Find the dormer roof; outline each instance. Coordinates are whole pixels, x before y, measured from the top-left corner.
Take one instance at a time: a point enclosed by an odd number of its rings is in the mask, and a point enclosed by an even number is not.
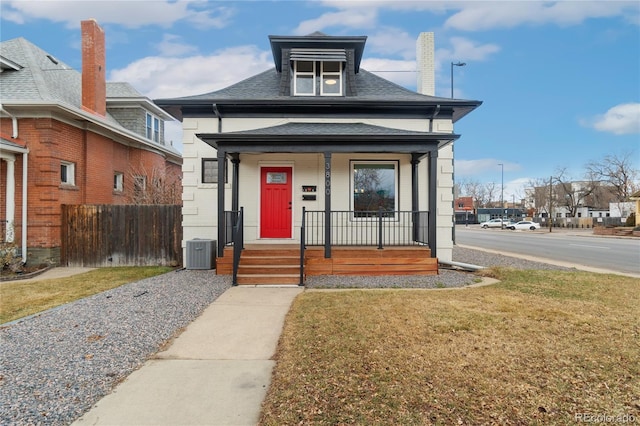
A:
[[[367,37],[365,36],[330,36],[320,32],[315,32],[305,36],[284,36],[270,35],[269,37],[276,70],[282,72],[282,62],[283,50],[288,49],[298,49],[301,53],[305,50],[314,50],[318,52],[334,52],[352,50],[354,51],[355,72],[358,73]]]

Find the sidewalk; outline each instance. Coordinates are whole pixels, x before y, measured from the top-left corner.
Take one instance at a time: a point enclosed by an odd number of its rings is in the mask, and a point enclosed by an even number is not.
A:
[[[166,350],[157,354],[100,401],[72,425],[255,425],[258,421],[261,405],[269,385],[275,363],[272,359],[284,324],[284,319],[295,297],[304,290],[296,287],[276,288],[232,287],[211,304]]]

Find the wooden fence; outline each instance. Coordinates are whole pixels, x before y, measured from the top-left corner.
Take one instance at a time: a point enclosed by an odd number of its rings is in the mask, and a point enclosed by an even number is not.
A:
[[[61,262],[62,266],[83,267],[131,266],[149,266],[154,265],[177,266],[182,265],[182,225],[181,206],[177,205],[62,205],[61,246]]]

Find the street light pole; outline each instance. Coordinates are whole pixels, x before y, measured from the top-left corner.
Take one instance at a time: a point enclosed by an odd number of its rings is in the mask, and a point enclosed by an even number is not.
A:
[[[457,63],[451,62],[451,71],[450,75],[451,81],[451,97],[453,100],[454,94],[454,86],[453,67],[456,66],[461,67],[466,65],[466,63],[462,62],[455,62]]]
[[[504,196],[504,163],[500,163],[497,165],[501,166],[501,201],[500,205],[501,219],[501,228],[504,228],[504,217],[503,213],[504,207],[504,200],[503,202]]]

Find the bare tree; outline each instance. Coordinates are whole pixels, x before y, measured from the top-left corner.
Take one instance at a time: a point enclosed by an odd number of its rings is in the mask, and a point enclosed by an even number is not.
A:
[[[177,174],[163,168],[154,167],[149,171],[143,166],[130,167],[128,174],[128,179],[132,184],[132,190],[128,193],[129,202],[133,204],[181,204],[181,189],[180,178]]]
[[[527,195],[528,199],[528,204],[532,205],[535,209],[535,212],[539,214],[544,213],[549,214],[551,206],[549,202],[550,201],[549,180],[541,178],[529,180],[529,191]]]
[[[622,202],[627,201],[631,194],[638,190],[640,186],[640,172],[633,164],[633,159],[636,154],[632,151],[627,151],[621,154],[615,154],[607,155],[602,159],[595,161],[591,161],[585,166],[587,175],[594,181],[601,181],[606,185],[612,187],[616,199],[613,201]]]
[[[497,194],[498,187],[497,186],[495,182],[490,182],[483,185],[483,192],[482,190],[483,198],[483,204],[484,206],[488,206],[493,203],[492,202],[494,199],[495,194]]]
[[[485,191],[483,185],[479,181],[470,179],[461,179],[458,183],[460,190],[461,194],[465,196],[471,197],[473,201],[473,206],[475,210],[484,205]]]
[[[569,217],[576,217],[579,208],[583,206],[585,199],[593,194],[598,186],[598,182],[590,179],[586,180],[578,181],[572,179],[567,174],[566,168],[561,168],[556,171],[555,176],[552,177],[553,192],[555,196],[557,205],[567,209]]]

